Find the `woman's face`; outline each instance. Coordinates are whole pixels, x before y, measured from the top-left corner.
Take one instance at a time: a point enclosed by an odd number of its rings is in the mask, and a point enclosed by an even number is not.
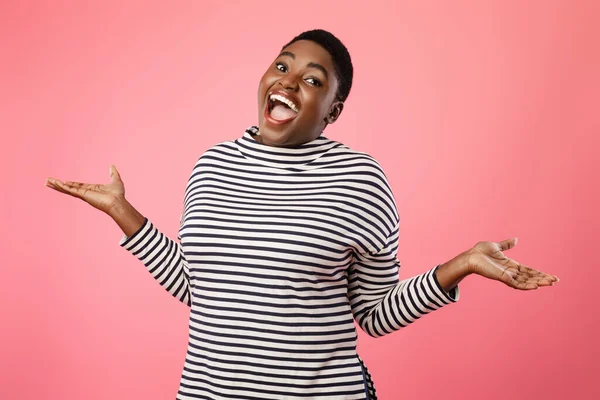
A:
[[[340,115],[344,104],[340,101],[334,101],[338,86],[338,82],[330,54],[322,47],[314,42],[306,40],[298,40],[284,49],[269,67],[260,80],[258,92],[259,129],[260,135],[255,137],[257,141],[267,145],[285,147],[296,146],[316,139],[328,123],[333,123]]]

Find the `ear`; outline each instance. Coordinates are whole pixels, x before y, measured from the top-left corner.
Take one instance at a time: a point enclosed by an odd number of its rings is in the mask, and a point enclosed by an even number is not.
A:
[[[343,109],[344,105],[345,104],[341,101],[337,101],[333,103],[325,120],[328,124],[334,123],[339,117]]]

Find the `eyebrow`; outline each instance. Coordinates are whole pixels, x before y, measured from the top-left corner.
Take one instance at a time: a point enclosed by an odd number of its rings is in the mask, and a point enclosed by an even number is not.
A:
[[[328,78],[328,73],[326,69],[321,65],[317,63],[313,62],[308,62],[307,67],[311,68],[315,68],[321,71],[322,71],[326,78],[327,80]],[[288,56],[292,58],[293,59],[295,59],[295,54],[291,52],[287,51],[284,51],[279,54],[279,58],[281,56]]]

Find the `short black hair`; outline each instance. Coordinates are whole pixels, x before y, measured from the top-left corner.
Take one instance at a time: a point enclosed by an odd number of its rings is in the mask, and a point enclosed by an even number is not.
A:
[[[315,29],[303,32],[282,47],[282,50],[291,44],[299,40],[310,40],[320,45],[328,51],[332,58],[336,74],[339,84],[336,96],[339,101],[345,101],[349,94],[352,85],[353,75],[353,68],[350,55],[347,49],[341,41],[330,32],[320,29]]]

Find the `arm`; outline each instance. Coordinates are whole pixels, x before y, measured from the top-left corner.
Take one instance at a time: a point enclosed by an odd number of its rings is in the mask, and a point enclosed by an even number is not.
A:
[[[460,296],[458,284],[459,279],[451,290],[447,291],[443,287],[450,287],[448,275],[451,281],[455,275],[456,263],[452,262],[436,266],[422,274],[400,281],[398,277],[400,263],[397,258],[398,240],[398,225],[395,230],[388,236],[386,245],[378,251],[374,252],[355,253],[349,269],[349,299],[354,317],[360,327],[368,334],[373,337],[380,337],[405,327],[423,316],[444,306],[458,301]],[[440,277],[445,285],[439,282]]]
[[[120,242],[121,246],[128,250],[143,262],[153,276],[164,288],[181,301],[191,306],[188,266],[181,245],[168,238],[159,231],[125,199],[125,189],[123,181],[115,166],[111,164],[110,168],[111,184],[92,184],[69,181],[65,182],[52,178],[47,178],[46,185],[58,191],[80,199],[112,217],[122,230],[124,235]]]
[[[181,244],[174,241],[161,232],[146,218],[141,215],[131,204],[124,200],[115,207],[110,214],[123,231],[124,235],[118,244],[127,250],[141,261],[161,286],[177,299],[191,307],[189,269],[188,264],[185,258]],[[178,240],[182,239],[178,235]]]
[[[460,254],[449,261],[439,266],[436,270],[436,278],[440,286],[443,290],[448,292],[458,285],[459,282],[471,273],[468,262],[468,255],[466,252]]]

